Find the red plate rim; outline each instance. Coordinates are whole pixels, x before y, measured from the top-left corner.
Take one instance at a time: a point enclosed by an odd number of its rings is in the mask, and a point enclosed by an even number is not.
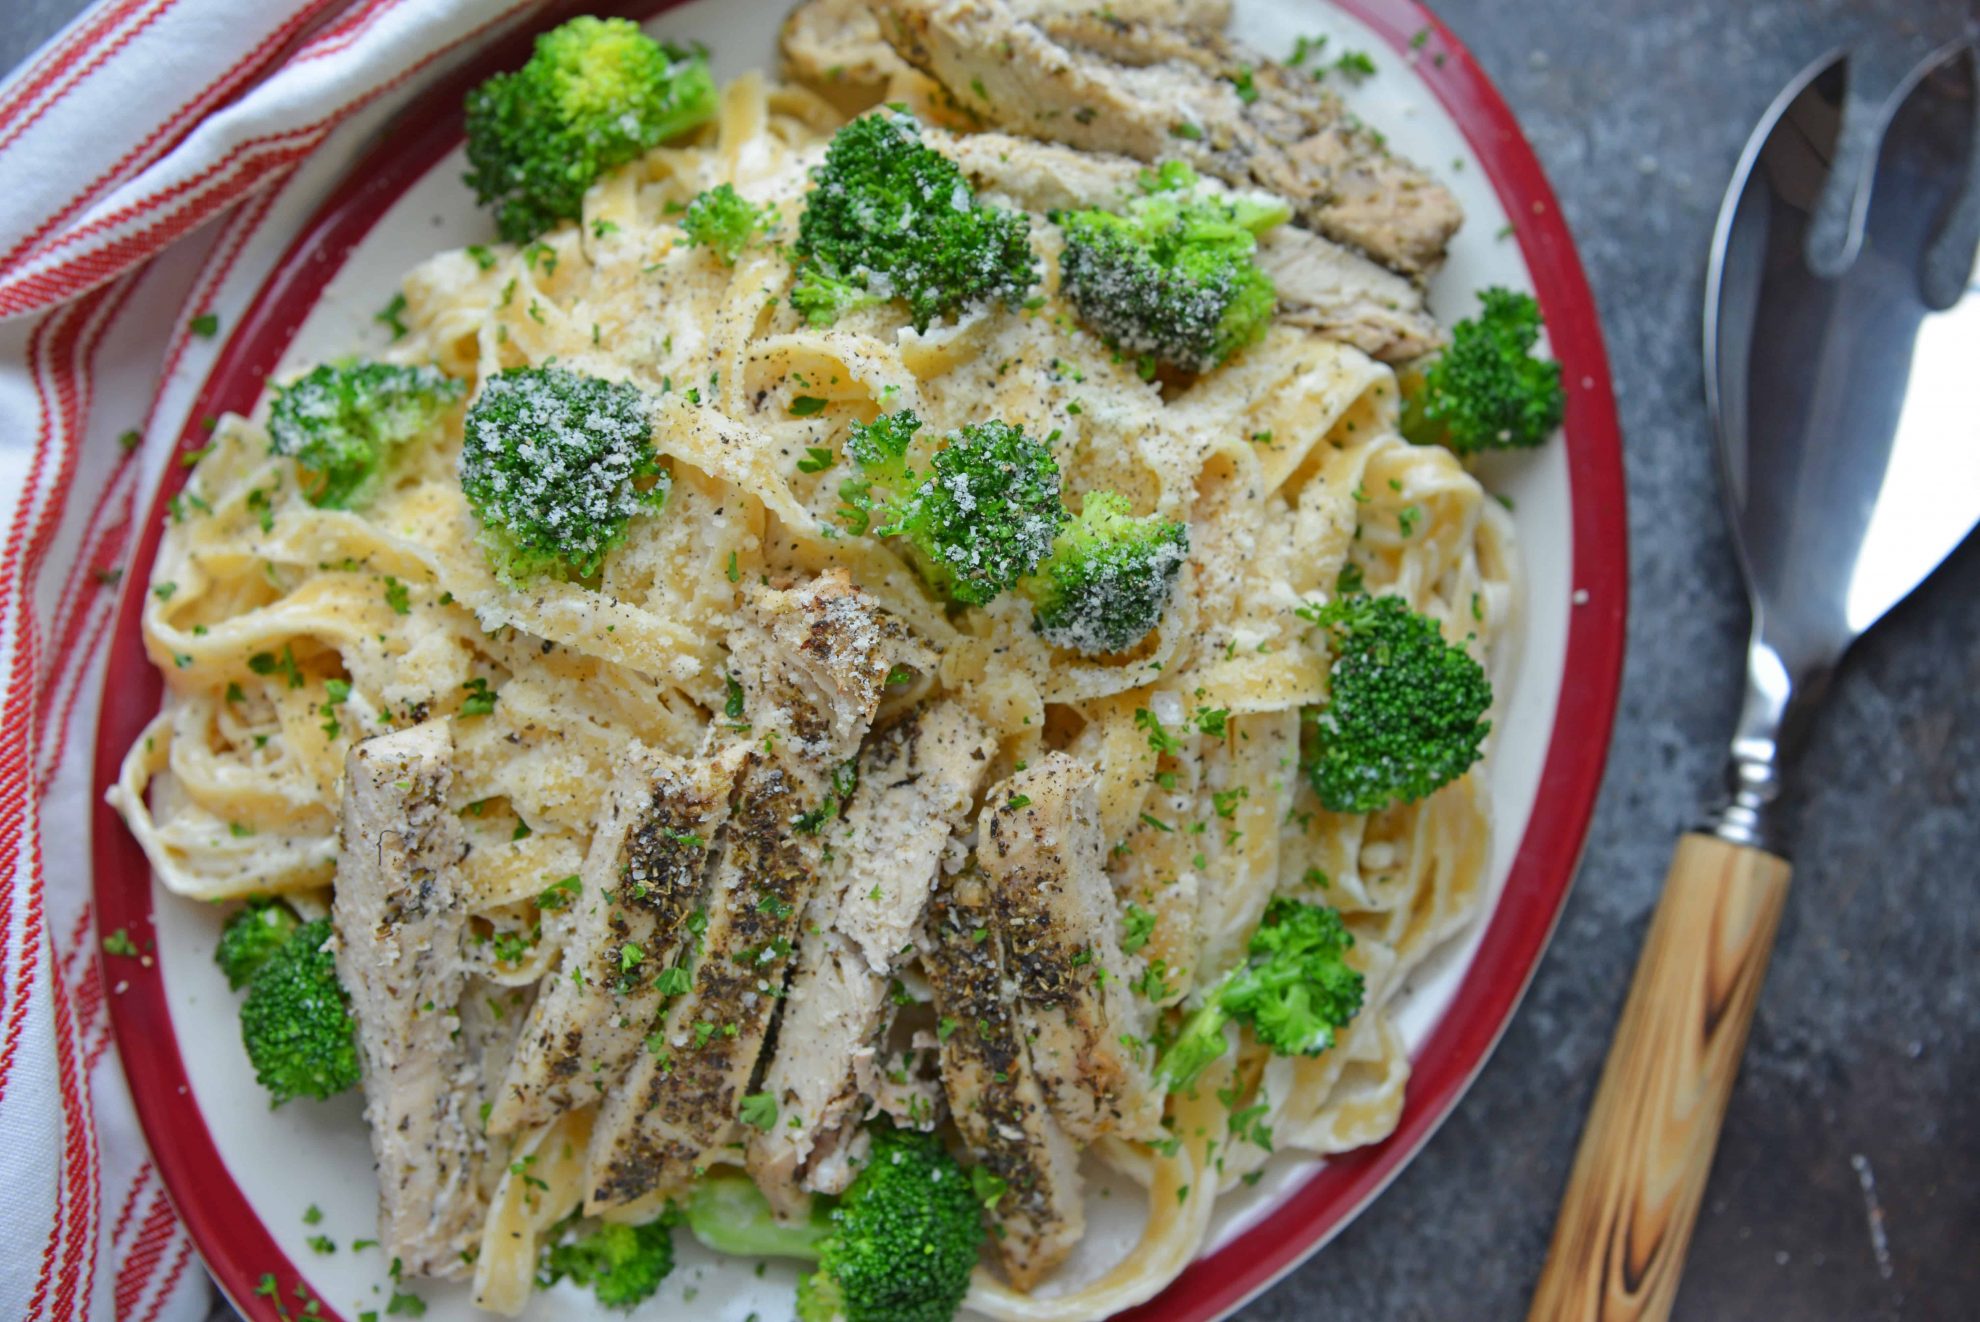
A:
[[[1562,684],[1535,804],[1506,884],[1454,1001],[1418,1052],[1397,1130],[1379,1143],[1330,1159],[1267,1218],[1188,1268],[1159,1297],[1121,1316],[1143,1322],[1206,1322],[1234,1310],[1326,1243],[1393,1179],[1444,1119],[1486,1061],[1530,980],[1573,880],[1599,788],[1617,706],[1625,641],[1627,559],[1623,463],[1609,367],[1592,294],[1552,189],[1511,112],[1473,57],[1442,23],[1414,0],[1331,0],[1405,57],[1461,129],[1511,218],[1568,385],[1565,430],[1570,490],[1573,589]],[[196,419],[253,410],[265,380],[348,252],[400,195],[460,141],[460,98],[478,80],[527,57],[528,32],[495,43],[408,106],[302,227],[224,344],[186,420],[181,446],[190,451],[205,442]],[[140,968],[128,960],[103,975],[126,988],[108,1001],[111,1024],[137,1113],[162,1179],[213,1277],[245,1317],[270,1322],[307,1287],[227,1171],[191,1095],[157,960]],[[186,480],[186,468],[169,464],[144,525],[114,624],[94,754],[95,810],[91,878],[101,929],[152,930],[152,879],[146,858],[103,797],[128,747],[157,710],[163,684],[145,654],[140,627],[143,592],[162,532],[164,505]],[[579,10],[651,16],[674,0],[616,5],[556,4],[529,25],[536,32]],[[324,1302],[317,1316],[335,1322],[340,1316]],[[255,1293],[271,1276],[278,1297]]]

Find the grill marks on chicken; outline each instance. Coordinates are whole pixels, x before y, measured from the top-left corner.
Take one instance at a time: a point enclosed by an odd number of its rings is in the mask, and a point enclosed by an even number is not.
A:
[[[1014,132],[1091,151],[1118,152],[1145,162],[1178,158],[1235,186],[1261,188],[1287,199],[1304,225],[1409,277],[1422,278],[1439,265],[1463,214],[1452,194],[1415,165],[1389,153],[1382,141],[1345,110],[1337,96],[1212,33],[1128,20],[1102,11],[1041,15],[1034,22],[1006,0],[877,0],[882,32],[903,58],[939,81],[972,115]],[[1256,95],[1239,97],[1240,83]]]
[[[448,806],[454,748],[449,723],[436,721],[360,742],[347,753],[341,807],[339,857],[332,909],[338,977],[354,1002],[367,1111],[379,1179],[381,1251],[412,1275],[459,1275],[485,1212],[476,1180],[483,1150],[472,1117],[481,1096],[479,1062],[468,1053],[458,1012],[467,973],[463,947],[467,925],[460,862],[468,847],[458,819]]]
[[[1006,989],[1006,955],[982,875],[971,870],[937,882],[928,910],[924,964],[942,1026],[941,1068],[954,1122],[974,1162],[1004,1182],[1004,1190],[991,1211],[1000,1232],[996,1243],[1007,1276],[1017,1288],[1029,1290],[1065,1259],[1085,1231],[1076,1150],[1048,1108]]]
[[[728,642],[751,728],[718,861],[709,884],[705,926],[690,989],[669,1007],[658,1033],[602,1105],[590,1147],[587,1210],[596,1211],[685,1184],[714,1150],[739,1138],[738,1116],[785,984],[802,915],[811,902],[821,856],[819,830],[830,814],[831,773],[854,754],[877,710],[891,666],[909,657],[928,663],[900,626],[855,589],[843,570],[834,570],[793,591],[761,589],[749,593]]]
[[[845,1157],[856,1127],[883,1093],[878,1052],[894,1011],[889,994],[891,974],[913,956],[930,889],[955,831],[964,826],[995,747],[987,728],[955,702],[939,702],[872,737],[860,761],[858,787],[845,811],[843,828],[830,833],[830,862],[813,905],[778,1032],[778,1046],[761,1085],[779,1107],[774,1125],[748,1133],[747,1168],[768,1197],[788,1214],[802,1203],[800,1191],[840,1192],[855,1170]]]
[[[513,1061],[489,1118],[489,1133],[504,1134],[547,1122],[568,1109],[594,1101],[619,1080],[639,1050],[662,1003],[661,975],[677,957],[704,884],[714,843],[725,820],[742,755],[738,752],[694,763],[638,747],[614,781],[570,903],[574,919],[559,969],[546,983],[523,1029]]]
[[[1053,753],[994,788],[979,827],[978,861],[987,882],[1033,1064],[1046,1099],[1069,1135],[1084,1143],[1112,1133],[1134,1138],[1155,1137],[1160,1122],[1162,1094],[1152,1086],[1147,1066],[1149,1014],[1128,987],[1132,979],[1119,943],[1119,914],[1104,864],[1105,847],[1099,822],[1098,772],[1067,754]]]

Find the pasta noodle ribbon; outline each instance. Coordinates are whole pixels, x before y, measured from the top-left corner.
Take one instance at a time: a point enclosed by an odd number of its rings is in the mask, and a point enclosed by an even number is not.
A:
[[[1030,218],[1043,281],[1021,307],[978,307],[916,331],[900,306],[877,302],[815,327],[792,308],[789,245],[838,110],[815,93],[748,75],[726,86],[715,122],[598,182],[579,219],[532,243],[440,253],[408,273],[395,364],[438,366],[470,398],[496,372],[549,362],[638,387],[650,404],[666,499],[632,519],[592,579],[503,582],[459,482],[463,408],[454,408],[394,455],[369,505],[318,509],[256,419],[225,418],[171,514],[143,612],[144,645],[168,682],[164,708],[127,754],[110,794],[169,890],[206,901],[277,892],[318,914],[335,872],[341,769],[354,741],[435,717],[453,718],[453,811],[462,816],[474,985],[519,1006],[558,966],[571,919],[538,898],[584,863],[605,789],[634,741],[687,758],[738,723],[726,635],[746,587],[804,580],[839,567],[940,657],[892,680],[882,720],[929,697],[958,698],[995,736],[990,780],[1059,749],[1096,767],[1108,876],[1137,933],[1120,976],[1149,1002],[1172,1008],[1245,958],[1248,938],[1275,895],[1339,908],[1367,983],[1363,1009],[1314,1057],[1277,1057],[1239,1040],[1168,1108],[1169,1140],[1150,1146],[1106,1138],[1091,1157],[1146,1190],[1146,1216],[1131,1250],[1091,1280],[1023,1295],[980,1268],[968,1306],[1006,1322],[1098,1317],[1152,1298],[1202,1249],[1218,1204],[1277,1152],[1334,1153],[1382,1139],[1397,1124],[1410,1065],[1391,1012],[1409,974],[1486,904],[1492,816],[1480,768],[1422,800],[1363,817],[1322,810],[1301,766],[1311,708],[1327,701],[1332,642],[1315,609],[1355,586],[1400,597],[1502,677],[1510,673],[1521,574],[1510,518],[1451,452],[1401,439],[1395,374],[1359,350],[1285,323],[1221,368],[1186,383],[1150,379],[1083,327],[1056,287],[1057,230],[1045,215]],[[1070,511],[1105,490],[1187,526],[1190,554],[1156,631],[1118,655],[1078,655],[1045,640],[1022,593],[963,610],[936,597],[901,549],[862,520],[849,428],[908,408],[931,439],[997,418],[1050,445]],[[488,1148],[487,1219],[473,1273],[477,1303],[513,1315],[528,1301],[543,1236],[581,1201],[590,1108]],[[724,183],[771,210],[766,236],[728,260],[689,242],[679,217],[700,191]],[[968,132],[920,74],[900,73],[888,93]],[[650,1201],[613,1215],[657,1215]]]

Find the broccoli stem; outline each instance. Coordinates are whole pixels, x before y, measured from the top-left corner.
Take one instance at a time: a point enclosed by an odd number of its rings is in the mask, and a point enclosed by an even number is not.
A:
[[[1179,1091],[1189,1088],[1204,1069],[1223,1054],[1227,1046],[1225,1028],[1231,1018],[1221,1001],[1220,994],[1234,975],[1227,975],[1208,994],[1203,1005],[1191,1015],[1158,1064],[1157,1076],[1167,1091]]]
[[[809,1219],[799,1222],[781,1221],[751,1179],[740,1175],[714,1175],[697,1183],[686,1208],[686,1222],[695,1239],[713,1251],[736,1256],[769,1256],[817,1260],[819,1241],[832,1230],[828,1212],[822,1203],[814,1202]]]

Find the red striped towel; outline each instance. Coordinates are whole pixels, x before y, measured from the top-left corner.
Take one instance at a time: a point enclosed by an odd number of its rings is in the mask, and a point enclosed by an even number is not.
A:
[[[204,1316],[209,1296],[189,1243],[149,1162],[109,1040],[106,981],[88,892],[91,740],[103,677],[104,645],[136,519],[185,420],[191,388],[218,342],[195,332],[199,313],[237,313],[282,245],[272,236],[307,207],[311,168],[350,149],[430,71],[539,7],[544,0],[100,0],[0,86],[0,384],[0,866],[0,1290],[0,1317],[188,1320]]]

